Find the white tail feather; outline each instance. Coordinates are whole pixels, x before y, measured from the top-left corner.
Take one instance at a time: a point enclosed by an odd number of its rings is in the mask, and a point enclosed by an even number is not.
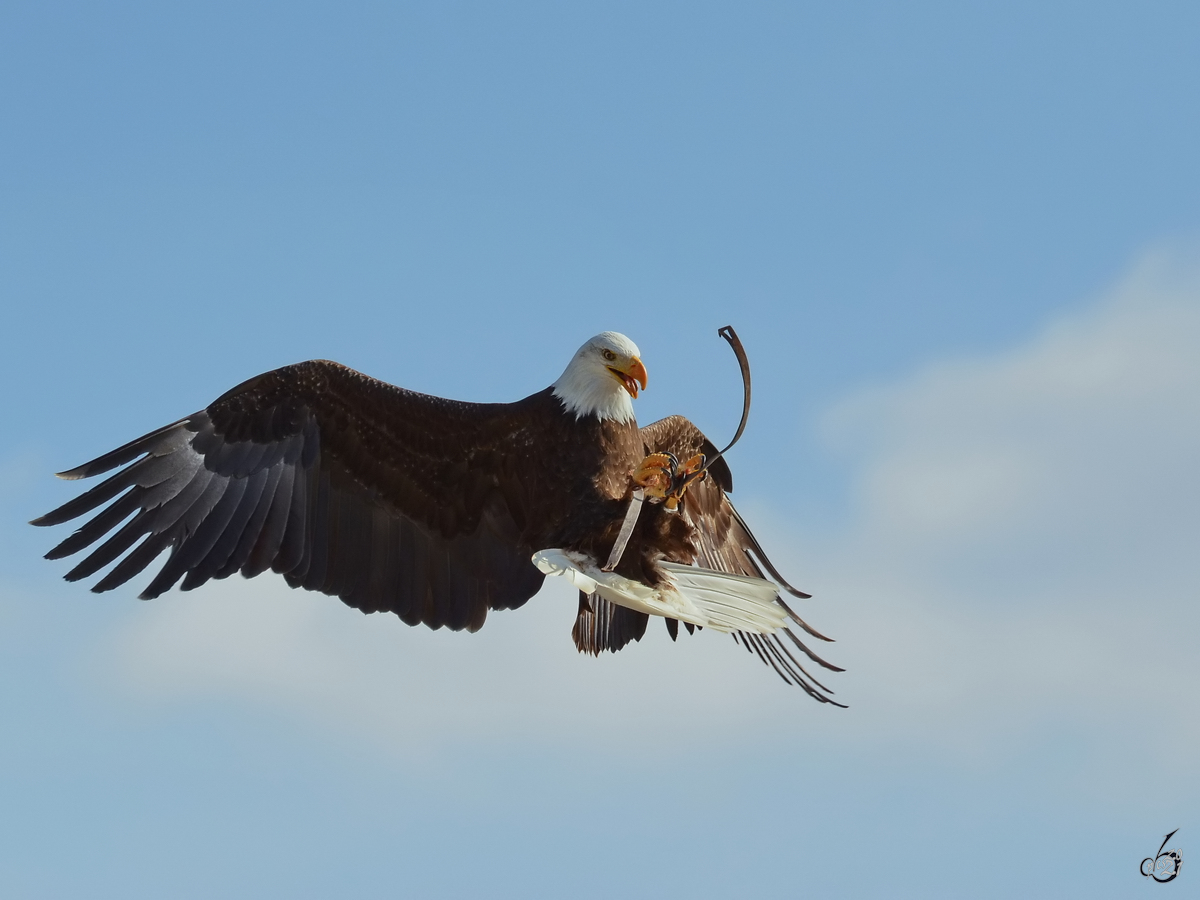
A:
[[[546,549],[533,554],[533,562],[543,573],[564,576],[586,594],[595,593],[616,604],[641,612],[678,620],[724,632],[743,631],[769,635],[785,625],[788,613],[777,603],[778,589],[773,583],[762,579],[667,562],[658,563],[666,574],[663,584],[656,589],[611,572],[603,572],[587,554],[558,549]]]

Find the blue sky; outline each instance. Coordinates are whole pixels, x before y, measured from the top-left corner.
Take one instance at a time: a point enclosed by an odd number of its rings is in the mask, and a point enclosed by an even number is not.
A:
[[[1195,4],[206,4],[11,3],[0,14],[0,291],[5,309],[0,474],[0,894],[17,897],[491,896],[1125,896],[1141,882],[1136,866],[1173,829],[1186,858],[1200,827],[1197,540],[1200,536],[1200,195]],[[739,415],[737,370],[716,328],[736,325],[755,366],[755,409],[733,458],[737,502],[788,574],[816,595],[805,613],[834,637],[842,711],[816,707],[715,633],[671,643],[656,628],[642,643],[601,661],[576,656],[569,635],[574,600],[558,585],[472,636],[414,630],[260,577],[138,603],[133,588],[95,597],[39,557],[61,537],[24,524],[76,491],[50,475],[201,407],[241,379],[300,358],[329,357],[406,387],[467,400],[511,400],[547,386],[586,337],[613,328],[636,339],[651,375],[638,419],[683,412],[722,442]]]

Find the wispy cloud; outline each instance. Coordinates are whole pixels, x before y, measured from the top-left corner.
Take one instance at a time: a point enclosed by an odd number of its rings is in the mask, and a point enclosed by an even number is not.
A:
[[[939,363],[898,384],[867,391],[831,411],[825,424],[830,442],[859,461],[854,527],[827,547],[829,577],[846,620],[833,628],[855,637],[848,643],[854,689],[879,708],[864,736],[903,733],[926,747],[965,746],[992,755],[1057,729],[1086,730],[1096,755],[1137,743],[1136,757],[1181,760],[1200,758],[1200,702],[1191,689],[1200,683],[1200,662],[1193,649],[1200,630],[1200,582],[1195,561],[1200,539],[1200,275],[1192,255],[1159,253],[1146,257],[1113,291],[1089,308],[1052,323],[1023,345],[985,357]]]

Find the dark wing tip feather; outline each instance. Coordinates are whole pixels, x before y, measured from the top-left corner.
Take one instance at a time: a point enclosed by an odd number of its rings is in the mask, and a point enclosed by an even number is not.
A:
[[[791,619],[808,634],[820,640],[832,643],[836,642],[835,639],[829,637],[817,631],[800,618],[781,597],[777,597],[776,601],[786,612]]]
[[[747,548],[779,584],[786,591],[796,597],[803,599],[811,599],[812,595],[795,588],[784,578],[766,554],[761,545],[735,507],[730,504],[729,509],[734,519],[743,532],[750,546]]]
[[[846,704],[831,699],[834,692],[811,675],[784,644],[779,634],[767,636],[743,632],[734,632],[732,638],[776,672],[786,684],[798,686],[815,700],[842,708],[849,708]],[[802,647],[790,630],[784,629],[784,633]],[[804,647],[805,653],[825,664]],[[843,671],[832,666],[827,666],[836,671]]]
[[[794,644],[806,655],[815,662],[827,669],[832,671],[841,672],[846,670],[826,661],[808,647],[789,629],[783,629],[783,631]]]
[[[161,437],[188,422],[198,414],[193,414],[149,433],[99,457],[72,469],[56,473],[56,477],[66,480],[76,480],[97,475],[127,463],[154,447]]]

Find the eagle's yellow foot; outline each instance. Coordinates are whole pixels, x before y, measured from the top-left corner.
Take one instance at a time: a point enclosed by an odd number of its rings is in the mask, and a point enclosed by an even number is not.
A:
[[[704,454],[698,454],[681,464],[672,453],[653,453],[644,459],[632,476],[635,484],[643,488],[649,499],[663,502],[667,512],[676,512],[684,494],[689,486],[705,477],[704,467],[705,459]]]
[[[653,453],[646,457],[632,474],[633,483],[644,489],[647,497],[652,499],[663,500],[672,486],[674,474],[678,464],[677,460],[671,453]]]

